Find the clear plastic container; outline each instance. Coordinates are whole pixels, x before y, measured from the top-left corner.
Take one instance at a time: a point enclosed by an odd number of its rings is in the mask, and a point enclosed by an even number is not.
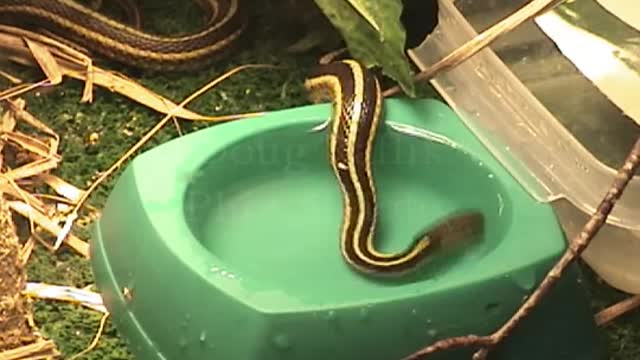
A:
[[[613,103],[560,52],[553,41],[533,21],[529,21],[457,67],[434,78],[432,82],[446,101],[486,146],[536,199],[553,204],[569,240],[575,236],[596,208],[611,184],[617,169],[640,133],[640,127]],[[636,294],[640,293],[640,179],[637,175],[631,182],[603,228],[583,255],[583,259],[609,284],[621,290]],[[423,44],[410,52],[411,58],[421,69],[425,69],[485,29],[526,4],[528,0],[440,0],[439,25]]]

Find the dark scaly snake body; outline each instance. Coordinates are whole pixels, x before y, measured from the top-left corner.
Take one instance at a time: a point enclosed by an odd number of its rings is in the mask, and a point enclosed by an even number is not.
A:
[[[142,31],[117,21],[70,0],[0,0],[0,15],[13,22],[17,21],[41,27],[90,50],[109,58],[139,68],[159,70],[182,70],[199,68],[218,60],[239,38],[247,26],[247,20],[240,6],[240,0],[203,0],[199,2],[211,11],[211,17],[204,29],[188,35],[175,37],[159,36]]]
[[[376,191],[371,167],[373,150],[382,112],[383,100],[379,83],[376,77],[360,63],[353,60],[346,60],[320,66],[311,75],[305,84],[317,100],[327,96],[333,100],[333,114],[330,122],[329,147],[329,159],[341,189],[343,198],[343,220],[341,228],[341,248],[343,256],[357,270],[367,273],[384,274],[401,274],[414,269],[431,251],[436,249],[445,237],[459,235],[467,230],[476,231],[483,220],[479,213],[473,212],[450,218],[427,231],[425,235],[418,238],[404,251],[393,254],[386,254],[376,250],[374,243],[377,218]]]

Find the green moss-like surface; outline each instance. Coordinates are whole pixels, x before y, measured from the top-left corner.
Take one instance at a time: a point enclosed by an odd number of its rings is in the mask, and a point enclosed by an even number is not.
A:
[[[177,103],[204,84],[232,67],[248,63],[268,63],[288,66],[286,70],[250,70],[240,73],[209,92],[190,105],[189,109],[206,114],[229,114],[254,111],[282,109],[308,103],[302,84],[308,69],[316,63],[320,53],[290,54],[283,49],[292,42],[281,16],[272,10],[273,1],[253,1],[250,7],[254,12],[253,26],[241,48],[228,59],[198,73],[166,74],[149,74],[132,70],[109,63],[110,67],[126,73],[152,89]],[[123,97],[96,87],[94,103],[80,104],[82,84],[73,80],[68,80],[61,86],[45,89],[27,96],[28,109],[62,135],[61,150],[63,161],[56,174],[84,189],[95,174],[107,168],[163,116]],[[56,342],[65,358],[83,350],[92,340],[100,322],[101,314],[76,306],[50,301],[35,301],[35,319],[43,331]],[[66,250],[54,256],[41,248],[37,248],[29,265],[29,280],[81,287],[91,284],[93,280],[89,263]],[[149,0],[143,2],[144,28],[165,33],[195,28],[200,24],[197,9],[176,0],[157,2]],[[612,360],[637,359],[640,355],[640,314],[632,314],[611,324],[604,329],[608,337]],[[96,348],[81,359],[132,359],[131,355],[109,320]],[[624,297],[620,293],[596,282],[594,276],[589,276],[588,287],[593,294],[594,312]],[[169,124],[144,149],[150,148],[178,135],[175,126]],[[90,203],[98,208],[102,205],[118,173],[93,195]],[[24,79],[41,79],[41,74],[34,69],[14,68]],[[211,124],[180,122],[183,131],[188,132]],[[94,132],[99,134],[99,141],[93,145],[87,143],[88,136]],[[434,96],[428,87],[422,87],[422,96]],[[87,234],[80,228],[80,235]]]

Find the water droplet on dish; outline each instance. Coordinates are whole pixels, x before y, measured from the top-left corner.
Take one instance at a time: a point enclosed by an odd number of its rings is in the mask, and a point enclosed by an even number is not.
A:
[[[505,206],[503,197],[502,196],[499,192],[497,195],[499,208],[498,209],[498,216],[502,216],[504,209]]]
[[[536,277],[534,271],[519,271],[512,274],[512,279],[517,286],[526,291],[530,291],[534,287],[536,283]]]
[[[273,343],[275,347],[281,350],[287,350],[291,347],[291,343],[289,337],[285,334],[279,334],[273,337]]]
[[[359,316],[360,320],[365,321],[369,319],[369,308],[367,307],[362,307],[359,312]]]
[[[427,332],[427,334],[431,337],[435,337],[438,333],[439,332],[435,329],[429,329]]]
[[[485,305],[485,309],[487,312],[494,313],[498,312],[498,311],[500,308],[500,304],[498,303],[492,302],[494,303],[489,303]]]
[[[203,330],[200,334],[199,338],[200,342],[205,342],[207,337],[206,331]]]

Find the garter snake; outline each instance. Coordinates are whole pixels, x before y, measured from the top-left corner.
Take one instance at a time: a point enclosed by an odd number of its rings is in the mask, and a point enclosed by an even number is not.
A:
[[[371,166],[371,156],[381,116],[383,101],[379,82],[373,74],[356,60],[344,60],[319,66],[304,83],[314,97],[319,98],[328,92],[333,101],[333,114],[329,136],[329,159],[343,195],[343,219],[340,238],[342,256],[356,269],[366,273],[397,274],[412,270],[446,238],[477,231],[483,220],[481,214],[473,212],[451,217],[431,228],[404,251],[396,254],[381,253],[374,246],[377,216],[376,193]],[[205,28],[189,35],[174,37],[154,35],[116,21],[71,0],[0,0],[0,15],[41,27],[111,59],[136,67],[160,70],[181,70],[201,67],[220,59],[240,37],[248,24],[240,5],[241,0],[198,0],[211,11],[211,17]]]
[[[353,60],[342,60],[319,66],[306,81],[305,85],[315,100],[319,100],[328,96],[333,100],[332,118],[314,130],[321,130],[330,125],[328,147],[329,159],[335,175],[340,185],[343,199],[343,218],[340,237],[342,255],[354,268],[365,273],[386,274],[402,274],[415,269],[424,258],[441,245],[444,239],[476,233],[483,225],[483,218],[481,213],[474,211],[466,212],[449,217],[427,230],[423,235],[416,238],[411,246],[399,253],[389,254],[378,251],[374,245],[377,217],[376,192],[372,171],[372,152],[381,117],[383,104],[380,85],[374,74],[360,63]]]
[[[188,35],[172,37],[154,35],[124,24],[71,0],[0,0],[0,15],[12,22],[18,22],[40,27],[106,57],[135,67],[158,70],[182,70],[199,68],[218,60],[232,48],[247,26],[247,18],[241,8],[241,0],[199,0],[198,4],[210,10],[211,16],[204,29]]]

